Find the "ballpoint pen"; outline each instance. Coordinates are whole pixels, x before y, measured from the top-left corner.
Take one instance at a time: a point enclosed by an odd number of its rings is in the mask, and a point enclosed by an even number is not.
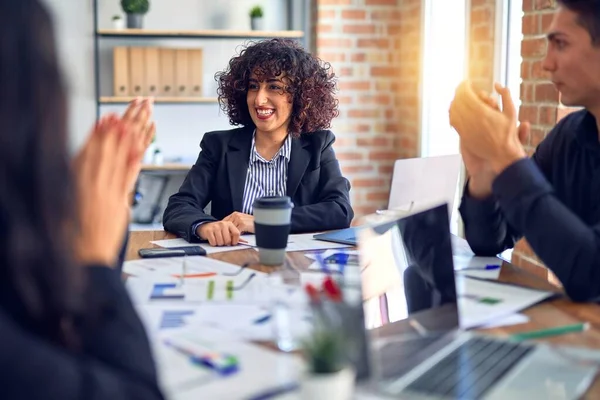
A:
[[[295,382],[291,382],[285,384],[268,389],[264,391],[259,394],[254,395],[246,400],[267,400],[295,390],[299,389],[299,384]]]
[[[456,268],[455,271],[459,271],[478,270],[493,270],[500,269],[502,265],[498,265],[490,264],[488,265],[482,266],[462,267]]]

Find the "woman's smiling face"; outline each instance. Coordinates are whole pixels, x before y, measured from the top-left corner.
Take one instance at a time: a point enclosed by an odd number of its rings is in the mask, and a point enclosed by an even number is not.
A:
[[[287,133],[292,111],[292,96],[285,90],[286,84],[286,78],[282,75],[276,77],[262,76],[259,77],[254,70],[249,80],[247,95],[247,104],[251,118],[255,125],[258,132],[271,134],[283,131]]]

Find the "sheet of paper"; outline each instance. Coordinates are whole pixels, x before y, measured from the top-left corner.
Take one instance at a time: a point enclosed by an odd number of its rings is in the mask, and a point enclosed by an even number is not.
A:
[[[234,277],[224,277],[220,276],[213,278],[193,281],[185,284],[184,288],[185,298],[186,302],[194,302],[212,304],[216,303],[225,304],[269,304],[273,296],[273,289],[270,283],[267,279],[253,278],[249,281]]]
[[[162,240],[152,241],[152,243],[165,248],[180,247],[199,246],[205,249],[208,254],[247,249],[250,247],[256,247],[256,239],[254,235],[243,235],[240,237],[247,241],[247,244],[242,244],[235,246],[227,246],[215,247],[211,246],[206,243],[190,243],[181,238],[175,239]],[[288,238],[287,252],[300,251],[308,251],[334,249],[351,247],[353,246],[322,241],[313,239],[314,233],[308,234],[291,234]]]
[[[498,319],[489,323],[483,325],[481,328],[493,328],[523,324],[529,322],[529,317],[525,315],[520,313],[510,315]]]
[[[304,251],[314,251],[332,249],[338,249],[351,247],[353,246],[323,241],[313,239],[314,233],[310,233],[308,234],[292,234],[288,236],[288,241],[286,249],[287,252]],[[252,236],[244,237],[248,242],[248,244],[254,247],[256,246],[256,237],[251,235]]]
[[[248,276],[241,274],[237,276],[216,276],[199,279],[188,279],[182,284],[178,279],[170,278],[151,279],[147,277],[141,278],[132,277],[127,279],[126,286],[132,300],[136,304],[183,304],[187,305],[210,304],[250,304],[269,305],[278,294],[278,290],[284,290],[273,285],[269,279],[252,271]],[[300,287],[293,288],[304,295]]]
[[[510,285],[478,280],[463,276],[457,276],[456,277],[459,310],[460,314],[460,326],[464,329],[469,329],[490,323],[514,314],[531,306],[553,295],[551,292],[533,290]]]
[[[208,326],[224,330],[234,334],[240,339],[251,340],[270,340],[273,336],[270,321],[270,311],[268,306],[239,304],[233,305],[218,305],[206,304],[197,313],[186,320],[191,326]]]
[[[152,276],[157,279],[160,277],[179,277],[183,272],[187,275],[210,273],[214,273],[218,275],[225,274],[234,274],[238,273],[243,276],[247,276],[251,273],[255,273],[258,275],[267,275],[264,273],[247,269],[241,270],[240,266],[201,256],[187,256],[185,257],[176,257],[154,258],[126,261],[123,266],[123,272],[134,276],[141,277]]]
[[[453,258],[455,271],[458,274],[493,280],[497,280],[501,270],[500,268],[485,270],[485,266],[501,266],[503,262],[502,260],[496,257],[479,257],[473,256],[455,255]]]
[[[163,338],[195,348],[202,349],[209,348],[235,356],[239,362],[239,371],[226,377],[220,377],[210,380],[200,380],[196,386],[190,384],[176,390],[176,400],[221,399],[225,394],[226,398],[235,399],[247,398],[268,388],[280,385],[298,380],[303,368],[303,362],[299,356],[274,351],[262,346],[252,344],[242,341],[233,334],[211,327],[204,327],[203,329],[185,328],[181,330],[164,332]]]
[[[458,256],[464,256],[471,257],[475,255],[471,249],[467,241],[463,238],[453,235],[451,236],[452,241],[453,255]]]
[[[240,244],[235,246],[211,246],[207,243],[190,243],[185,240],[181,238],[171,239],[152,241],[152,243],[164,248],[183,247],[195,247],[193,246],[202,247],[209,254],[232,251],[249,249],[249,245],[244,244]],[[242,235],[242,238],[247,239],[247,237],[254,237],[251,235]]]
[[[217,328],[233,334],[240,339],[254,341],[273,341],[275,337],[274,315],[270,306],[250,305],[243,304],[229,305],[216,305],[206,304],[194,315],[185,320],[189,327],[197,327],[200,329],[207,326]],[[294,335],[302,335],[308,333],[310,326],[310,315],[307,306],[305,318],[298,321],[294,321],[290,326]]]

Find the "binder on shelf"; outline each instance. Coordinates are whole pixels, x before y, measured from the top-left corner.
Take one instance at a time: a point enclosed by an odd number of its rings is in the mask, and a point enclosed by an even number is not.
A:
[[[145,68],[144,63],[145,49],[142,47],[129,47],[129,67],[130,89],[130,95],[135,96],[140,96],[144,95],[145,79]]]
[[[113,96],[125,96],[129,95],[129,76],[128,47],[113,47]]]
[[[167,96],[171,97],[176,95],[175,86],[175,50],[168,48],[161,48],[159,51],[160,66],[159,70],[160,75],[159,82],[159,96]]]
[[[189,64],[190,72],[189,70],[190,82],[189,80],[190,90],[189,95],[196,97],[201,97],[203,92],[203,54],[202,49],[189,49]]]
[[[155,47],[144,47],[145,53],[145,78],[144,95],[154,97],[159,95],[160,70],[159,48]]]
[[[175,95],[180,97],[189,96],[191,92],[190,91],[189,60],[188,53],[188,49],[175,49],[175,75],[176,91]]]

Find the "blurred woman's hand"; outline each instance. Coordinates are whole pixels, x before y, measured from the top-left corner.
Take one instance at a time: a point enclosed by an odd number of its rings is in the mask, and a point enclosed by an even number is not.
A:
[[[133,190],[142,165],[142,160],[147,149],[154,137],[156,129],[153,119],[153,99],[134,99],[129,105],[122,119],[125,124],[128,134],[133,136],[134,143],[129,156],[128,175],[127,179],[130,190]]]
[[[75,161],[75,172],[77,188],[78,221],[75,248],[75,255],[78,262],[84,265],[95,264],[114,265],[122,242],[129,216],[129,204],[128,195],[131,189],[131,177],[134,171],[137,154],[140,150],[141,133],[131,129],[131,122],[127,122],[114,115],[110,115],[101,119],[94,128],[87,142]]]

